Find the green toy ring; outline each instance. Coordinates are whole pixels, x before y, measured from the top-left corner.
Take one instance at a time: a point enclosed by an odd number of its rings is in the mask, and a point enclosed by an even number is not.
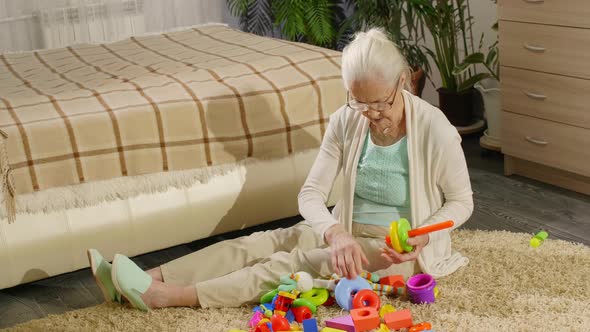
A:
[[[325,303],[328,299],[329,297],[329,293],[327,289],[323,288],[313,288],[313,289],[307,292],[302,293],[299,298],[303,298],[308,299],[316,306],[320,306]]]
[[[411,226],[408,220],[404,218],[401,218],[398,222],[398,230],[399,240],[402,247],[405,252],[411,252],[414,248],[406,243],[409,237],[407,233],[411,230]]]
[[[260,303],[263,304],[272,302],[273,298],[278,294],[279,290],[277,289],[275,289],[263,295],[260,299]]]
[[[314,313],[315,315],[317,308],[317,307],[310,299],[304,298],[297,298],[292,304],[293,308],[294,306],[295,308],[304,306],[309,308],[313,315]]]

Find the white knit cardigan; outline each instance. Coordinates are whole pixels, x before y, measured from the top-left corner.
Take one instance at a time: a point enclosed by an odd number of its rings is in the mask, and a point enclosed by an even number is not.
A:
[[[449,122],[440,110],[408,92],[403,91],[405,109],[408,151],[411,207],[411,223],[413,228],[448,220],[456,222],[453,229],[464,223],[471,215],[473,208],[472,193],[468,171],[458,132]],[[326,230],[335,223],[342,223],[348,232],[352,230],[352,209],[357,167],[369,125],[369,121],[359,112],[344,106],[332,114],[317,157],[299,194],[298,199],[300,213],[323,238]],[[452,249],[450,233],[451,229],[430,233],[430,242],[423,250],[418,259],[421,270],[436,277],[446,276],[468,263],[468,259]],[[330,214],[326,206],[326,202],[336,177],[342,170],[344,181],[342,197]]]

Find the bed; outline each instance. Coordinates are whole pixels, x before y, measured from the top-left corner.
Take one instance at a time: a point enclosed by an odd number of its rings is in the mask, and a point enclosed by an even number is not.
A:
[[[345,95],[340,76],[340,53],[314,46],[252,35],[221,25],[209,25],[162,34],[137,37],[102,45],[77,45],[68,48],[0,55],[0,164],[2,195],[0,230],[0,289],[87,267],[84,248],[97,247],[109,257],[118,252],[132,256],[297,214],[297,194],[317,153],[330,114],[344,103]],[[327,203],[332,205],[339,196],[339,181]]]

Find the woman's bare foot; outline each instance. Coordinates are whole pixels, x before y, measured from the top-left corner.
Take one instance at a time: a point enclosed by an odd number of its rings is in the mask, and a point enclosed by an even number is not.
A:
[[[166,284],[153,278],[152,283],[146,292],[141,297],[145,304],[152,309],[158,308],[173,307],[194,306],[198,305],[196,292],[193,286],[186,287]]]

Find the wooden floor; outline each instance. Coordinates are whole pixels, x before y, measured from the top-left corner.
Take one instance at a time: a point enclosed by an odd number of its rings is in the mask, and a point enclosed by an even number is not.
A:
[[[590,197],[578,194],[517,176],[507,177],[502,176],[503,162],[500,153],[490,153],[484,154],[478,144],[478,137],[464,137],[464,146],[474,191],[475,209],[471,218],[463,227],[468,229],[501,230],[532,233],[542,229],[548,230],[552,238],[558,238],[590,245]],[[102,296],[88,269],[87,269],[0,291],[0,328],[7,327],[51,314],[56,314],[71,310],[92,306],[102,302]],[[302,219],[295,217],[241,231],[214,237],[133,258],[143,269],[151,268],[209,245],[218,241],[243,235],[257,230],[288,226]]]

